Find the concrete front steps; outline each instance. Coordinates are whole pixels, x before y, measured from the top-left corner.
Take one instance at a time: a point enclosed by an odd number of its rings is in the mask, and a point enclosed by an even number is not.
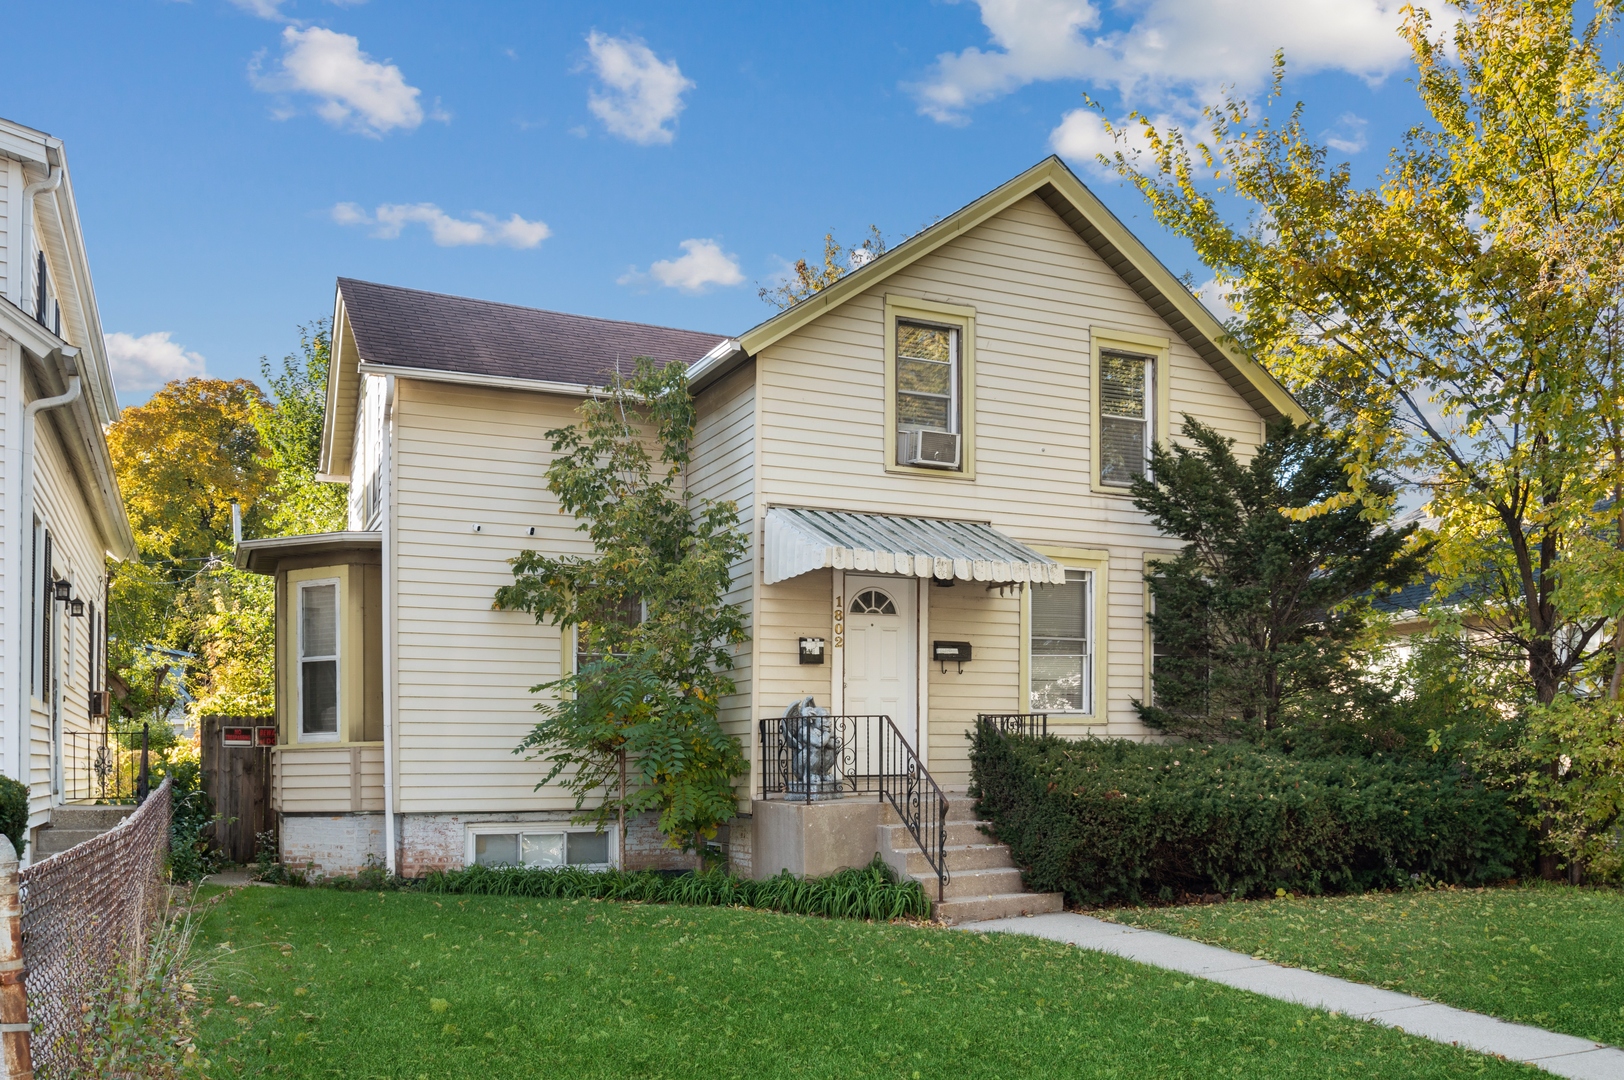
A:
[[[949,878],[941,901],[937,901],[938,877],[906,826],[895,822],[878,825],[880,855],[900,877],[911,877],[920,883],[932,900],[934,917],[948,924],[1063,911],[1063,896],[1059,893],[1035,893],[1027,891],[1006,847],[980,831],[988,823],[975,819],[972,801],[965,792],[946,792],[949,807],[945,852]]]
[[[135,806],[60,805],[52,808],[50,824],[37,830],[31,859],[36,862],[107,832],[135,811]]]

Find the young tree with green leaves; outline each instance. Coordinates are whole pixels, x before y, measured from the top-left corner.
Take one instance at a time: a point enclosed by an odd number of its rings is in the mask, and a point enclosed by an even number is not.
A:
[[[1155,563],[1147,578],[1154,604],[1148,621],[1156,646],[1152,702],[1135,704],[1147,724],[1169,733],[1198,738],[1263,738],[1318,711],[1347,709],[1367,694],[1355,665],[1358,647],[1367,644],[1370,594],[1404,586],[1420,576],[1428,548],[1415,540],[1415,526],[1382,530],[1357,502],[1347,502],[1346,444],[1316,428],[1278,421],[1250,463],[1236,458],[1233,441],[1186,415],[1182,432],[1193,445],[1153,448],[1151,476],[1134,482],[1134,502],[1161,530],[1186,542],[1177,557]],[[1338,503],[1340,507],[1306,517],[1287,512]]]
[[[719,723],[719,702],[733,691],[733,649],[746,640],[743,615],[726,597],[747,544],[734,503],[696,500],[685,491],[685,471],[691,456],[696,413],[683,366],[639,358],[630,378],[615,377],[603,393],[582,403],[580,424],[547,432],[556,456],[546,471],[548,489],[593,543],[593,556],[556,556],[525,550],[513,562],[514,582],[497,590],[496,607],[522,611],[574,632],[578,662],[571,673],[533,689],[548,696],[535,706],[543,718],[514,751],[542,757],[552,766],[538,788],[561,776],[575,796],[577,817],[601,825],[618,819],[622,845],[627,815],[657,810],[659,828],[672,848],[697,848],[737,811],[733,781],[748,770],[739,742]]]

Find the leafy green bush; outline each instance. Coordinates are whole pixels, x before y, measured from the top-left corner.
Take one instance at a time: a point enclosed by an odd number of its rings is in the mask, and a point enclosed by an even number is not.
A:
[[[0,777],[0,834],[4,834],[12,843],[18,857],[22,856],[28,842],[29,792],[26,785],[10,777]]]
[[[785,871],[776,877],[755,881],[716,871],[668,876],[653,872],[590,871],[577,868],[469,867],[460,871],[430,872],[420,886],[427,892],[672,903],[702,906],[740,906],[827,917],[882,920],[929,917],[930,903],[922,887],[913,879],[900,883],[887,865],[877,857],[867,868],[845,870],[822,878],[797,878]]]
[[[1447,761],[1390,760],[1378,757],[1308,757],[1270,753],[1246,745],[1173,746],[1006,735],[983,729],[973,736],[971,793],[1034,890],[1063,892],[1072,905],[1171,900],[1182,894],[1258,895],[1281,890],[1310,893],[1354,891],[1424,882],[1477,883],[1513,877],[1531,857],[1530,839],[1503,793],[1486,789],[1467,770]]]

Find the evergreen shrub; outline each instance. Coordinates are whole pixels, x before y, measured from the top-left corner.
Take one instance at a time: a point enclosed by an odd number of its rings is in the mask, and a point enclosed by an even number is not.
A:
[[[1008,735],[981,728],[973,735],[971,795],[1035,891],[1062,891],[1070,905],[1129,903],[1217,893],[1237,898],[1285,891],[1317,894],[1432,883],[1475,884],[1509,878],[1526,866],[1531,852],[1528,834],[1503,793],[1488,789],[1455,762],[1359,756],[1311,757],[1274,753],[1240,744],[1174,746]]]
[[[930,901],[917,881],[899,882],[889,867],[877,857],[868,867],[841,871],[821,878],[797,878],[787,872],[764,880],[743,879],[721,870],[668,876],[653,872],[591,871],[579,868],[471,867],[456,871],[432,871],[420,882],[422,890],[433,893],[472,894],[546,898],[614,900],[706,906],[740,906],[827,917],[881,920],[929,917]]]
[[[0,777],[0,832],[10,840],[19,858],[24,854],[28,841],[29,790],[26,785],[10,777]]]

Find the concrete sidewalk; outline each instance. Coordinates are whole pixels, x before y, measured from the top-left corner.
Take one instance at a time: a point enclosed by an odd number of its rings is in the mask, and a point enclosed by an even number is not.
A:
[[[1624,1080],[1624,1050],[1572,1036],[1556,1033],[1305,970],[1287,967],[1190,940],[1068,912],[961,924],[956,930],[1014,933],[1057,941],[1192,975],[1265,996],[1374,1022],[1441,1043],[1455,1045],[1525,1063],[1570,1080]]]

